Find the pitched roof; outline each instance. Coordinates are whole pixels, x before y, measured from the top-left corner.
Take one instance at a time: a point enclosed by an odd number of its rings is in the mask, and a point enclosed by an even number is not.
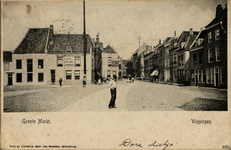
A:
[[[215,17],[209,24],[204,27],[207,28],[220,22],[221,20],[226,19],[227,19],[227,8],[225,8],[224,10],[223,8],[222,15],[220,17],[222,18],[217,18]]]
[[[105,47],[103,53],[116,53],[113,48],[109,45],[107,45],[106,48]]]
[[[55,53],[66,53],[67,49],[68,50],[72,51],[70,53],[84,52],[84,36],[81,34],[54,34],[52,38],[53,39],[53,43],[50,42],[48,45],[48,54]],[[90,52],[90,47],[92,46],[92,42],[89,35],[86,35],[87,41],[87,52]]]
[[[12,62],[12,52],[8,51],[3,51],[3,62]]]
[[[178,39],[177,44],[176,46],[180,48],[186,48],[186,49],[190,47],[193,41],[199,32],[197,31],[193,31],[193,33],[191,36],[189,31],[183,31],[179,38]]]
[[[16,54],[33,53],[45,53],[45,50],[46,42],[48,34],[49,28],[30,28],[27,33],[25,37],[20,44],[15,50],[14,53]]]

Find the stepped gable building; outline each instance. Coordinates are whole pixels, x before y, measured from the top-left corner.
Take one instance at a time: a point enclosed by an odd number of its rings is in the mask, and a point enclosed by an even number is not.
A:
[[[37,85],[58,84],[59,79],[62,78],[64,84],[82,84],[82,79],[84,75],[83,60],[84,47],[83,44],[84,36],[80,34],[54,34],[53,25],[51,25],[50,28],[30,28],[22,41],[17,48],[13,51],[12,56],[12,67],[14,71],[14,75],[12,75],[12,85],[23,85],[25,84],[30,85]],[[93,78],[93,74],[92,65],[94,58],[92,54],[93,43],[89,35],[86,35],[87,41],[87,55],[86,53],[87,71],[86,76],[88,82],[91,82]]]

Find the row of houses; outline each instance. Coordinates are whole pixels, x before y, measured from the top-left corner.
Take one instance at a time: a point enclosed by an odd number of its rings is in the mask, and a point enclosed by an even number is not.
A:
[[[121,65],[124,63],[122,59],[110,45],[103,47],[103,43],[99,41],[99,36],[98,34],[95,40],[88,35],[86,35],[87,46],[86,57],[86,74],[84,74],[84,35],[80,34],[54,34],[54,28],[52,24],[49,28],[30,28],[17,48],[12,51],[4,51],[3,56],[4,74],[3,72],[4,85],[55,85],[59,84],[59,79],[62,78],[64,84],[72,84],[76,85],[81,84],[84,76],[86,77],[88,83],[97,83],[98,79],[107,78],[117,74],[118,78],[123,76]]]
[[[133,63],[134,75],[139,78],[154,81],[170,83],[176,83],[188,85],[201,86],[223,87],[227,87],[227,5],[223,9],[221,5],[218,5],[216,9],[216,16],[209,24],[204,27],[199,31],[194,31],[191,27],[189,31],[183,31],[178,38],[175,31],[173,37],[167,37],[163,42],[160,40],[158,45],[154,46],[150,46],[146,44],[144,44],[133,53]]]

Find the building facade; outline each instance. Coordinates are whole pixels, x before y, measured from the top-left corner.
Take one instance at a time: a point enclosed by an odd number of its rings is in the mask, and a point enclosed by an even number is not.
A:
[[[59,84],[59,79],[62,78],[64,84],[82,84],[82,80],[84,75],[84,59],[83,52],[84,54],[83,44],[84,36],[79,34],[54,34],[53,25],[51,25],[50,28],[30,28],[27,33],[25,37],[16,49],[12,52],[12,70],[14,71],[14,75],[12,76],[13,82],[12,80],[13,85],[52,85]],[[86,35],[87,40],[86,69],[86,73],[87,83],[91,83],[93,79],[93,72],[92,68],[94,57],[92,54],[92,50],[93,44],[91,39],[89,35]]]
[[[114,76],[112,75],[116,75],[118,79],[119,75],[119,64],[120,58],[119,56],[115,51],[110,45],[107,45],[107,46],[102,53],[102,76],[104,79],[108,79],[112,77]]]

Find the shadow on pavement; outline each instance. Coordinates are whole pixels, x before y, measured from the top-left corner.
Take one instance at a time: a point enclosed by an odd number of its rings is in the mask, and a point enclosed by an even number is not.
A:
[[[227,111],[227,100],[218,100],[214,99],[200,98],[196,98],[186,103],[181,106],[175,106],[177,107],[187,111]]]

